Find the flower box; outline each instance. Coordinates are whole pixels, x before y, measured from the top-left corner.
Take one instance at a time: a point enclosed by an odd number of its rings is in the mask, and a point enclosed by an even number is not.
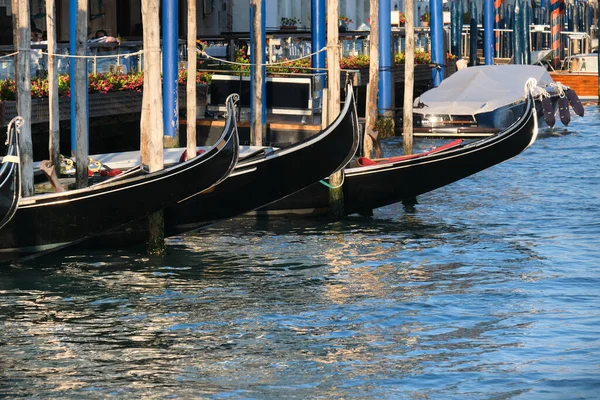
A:
[[[142,104],[142,93],[134,91],[118,91],[120,92],[96,93],[88,94],[89,114],[89,118],[106,117],[134,113],[140,113]],[[32,98],[31,103],[31,124],[49,123],[49,102],[48,98]],[[0,127],[5,127],[17,114],[16,101],[5,101],[0,103]],[[70,97],[59,97],[59,117],[60,121],[71,120],[70,105]],[[206,105],[208,86],[203,84],[197,86],[197,105]],[[179,106],[180,110],[185,110],[187,101],[186,88],[183,86],[179,86]]]

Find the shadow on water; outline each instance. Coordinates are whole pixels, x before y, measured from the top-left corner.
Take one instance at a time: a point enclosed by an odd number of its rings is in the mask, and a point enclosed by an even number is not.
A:
[[[473,231],[466,233],[460,224],[434,223],[423,220],[417,211],[388,218],[351,217],[340,221],[306,220],[258,222],[240,219],[171,240],[169,254],[164,258],[149,258],[130,252],[72,254],[68,257],[44,258],[44,262],[0,271],[0,285],[6,329],[0,337],[0,355],[8,369],[0,389],[13,395],[119,397],[164,395],[246,398],[304,398],[314,396],[347,397],[357,393],[378,397],[441,395],[451,385],[442,371],[478,375],[493,366],[507,372],[493,354],[503,348],[518,348],[522,333],[530,324],[518,319],[524,294],[506,292],[505,284],[528,269],[511,264],[510,260],[477,260],[478,264],[451,253],[484,233]],[[506,396],[527,392],[526,387],[506,388],[500,377],[488,372],[486,392]],[[497,310],[494,294],[510,305],[511,310]],[[493,341],[497,331],[514,335]],[[466,297],[472,301],[456,304],[456,299]]]

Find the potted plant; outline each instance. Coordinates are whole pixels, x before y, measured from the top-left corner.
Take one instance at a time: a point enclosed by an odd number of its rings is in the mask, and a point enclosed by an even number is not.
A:
[[[404,26],[406,22],[406,17],[405,13],[401,12],[399,14],[399,24],[400,26]]]
[[[286,18],[288,17],[282,17],[281,20],[280,26],[280,30],[284,31],[287,30],[287,31],[292,30],[297,30],[297,26],[300,21],[300,20],[294,17]]]
[[[344,15],[340,15],[338,19],[339,23],[339,30],[342,31],[347,31],[349,27],[349,23],[350,24],[354,21],[348,17]]]
[[[430,22],[430,14],[429,12],[425,12],[421,17],[422,26],[424,27],[428,27]]]

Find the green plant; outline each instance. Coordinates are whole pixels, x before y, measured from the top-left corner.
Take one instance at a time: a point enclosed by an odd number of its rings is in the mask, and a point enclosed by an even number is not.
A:
[[[353,22],[353,20],[348,17],[344,15],[340,15],[338,19],[340,23],[340,25],[345,26],[347,27],[349,24]]]
[[[281,26],[297,26],[300,22],[301,21],[297,18],[293,17],[289,18],[283,17],[281,19]]]
[[[421,17],[421,21],[424,22],[430,22],[430,14],[431,13],[428,12],[424,13]]]

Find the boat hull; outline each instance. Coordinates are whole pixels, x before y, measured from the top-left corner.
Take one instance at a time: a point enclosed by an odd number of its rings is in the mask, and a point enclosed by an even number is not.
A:
[[[318,134],[285,148],[275,150],[263,149],[259,153],[241,160],[230,175],[222,182],[208,190],[165,209],[165,237],[174,236],[202,228],[223,220],[235,217],[271,203],[297,192],[337,170],[343,168],[357,152],[359,131],[358,118],[351,86],[349,86],[343,110],[333,124]],[[139,245],[148,241],[147,226],[138,222],[129,223],[124,227],[104,234],[91,241],[83,242],[80,247],[105,248],[116,242],[122,245]]]
[[[534,142],[537,135],[537,119],[532,112],[535,103],[529,96],[523,115],[507,129],[495,135],[466,144],[462,144],[446,150],[408,159],[362,167],[346,168],[343,186],[345,215],[356,213],[370,215],[374,209],[412,198],[452,183],[509,159],[519,154]],[[256,215],[321,215],[328,212],[328,189],[324,184],[317,183],[296,194],[259,210]]]
[[[598,82],[599,78],[597,73],[571,72],[559,71],[549,73],[555,82],[559,82],[575,91],[576,94],[581,98],[598,98]]]
[[[139,168],[99,184],[81,189],[22,198],[13,217],[0,231],[0,262],[10,261],[30,253],[38,255],[42,252],[72,245],[123,225],[133,220],[137,220],[205,190],[217,184],[231,172],[237,160],[239,146],[235,121],[232,116],[217,144],[204,153],[190,160],[156,172],[148,173]]]
[[[357,112],[351,87],[348,87],[344,110],[333,124],[319,134],[291,146],[274,152],[254,161],[241,162],[227,179],[213,189],[202,194],[192,201],[188,201],[167,209],[165,213],[165,233],[169,236],[176,235],[206,226],[221,220],[231,218],[266,205],[290,195],[328,176],[348,163],[357,151],[359,131]]]

